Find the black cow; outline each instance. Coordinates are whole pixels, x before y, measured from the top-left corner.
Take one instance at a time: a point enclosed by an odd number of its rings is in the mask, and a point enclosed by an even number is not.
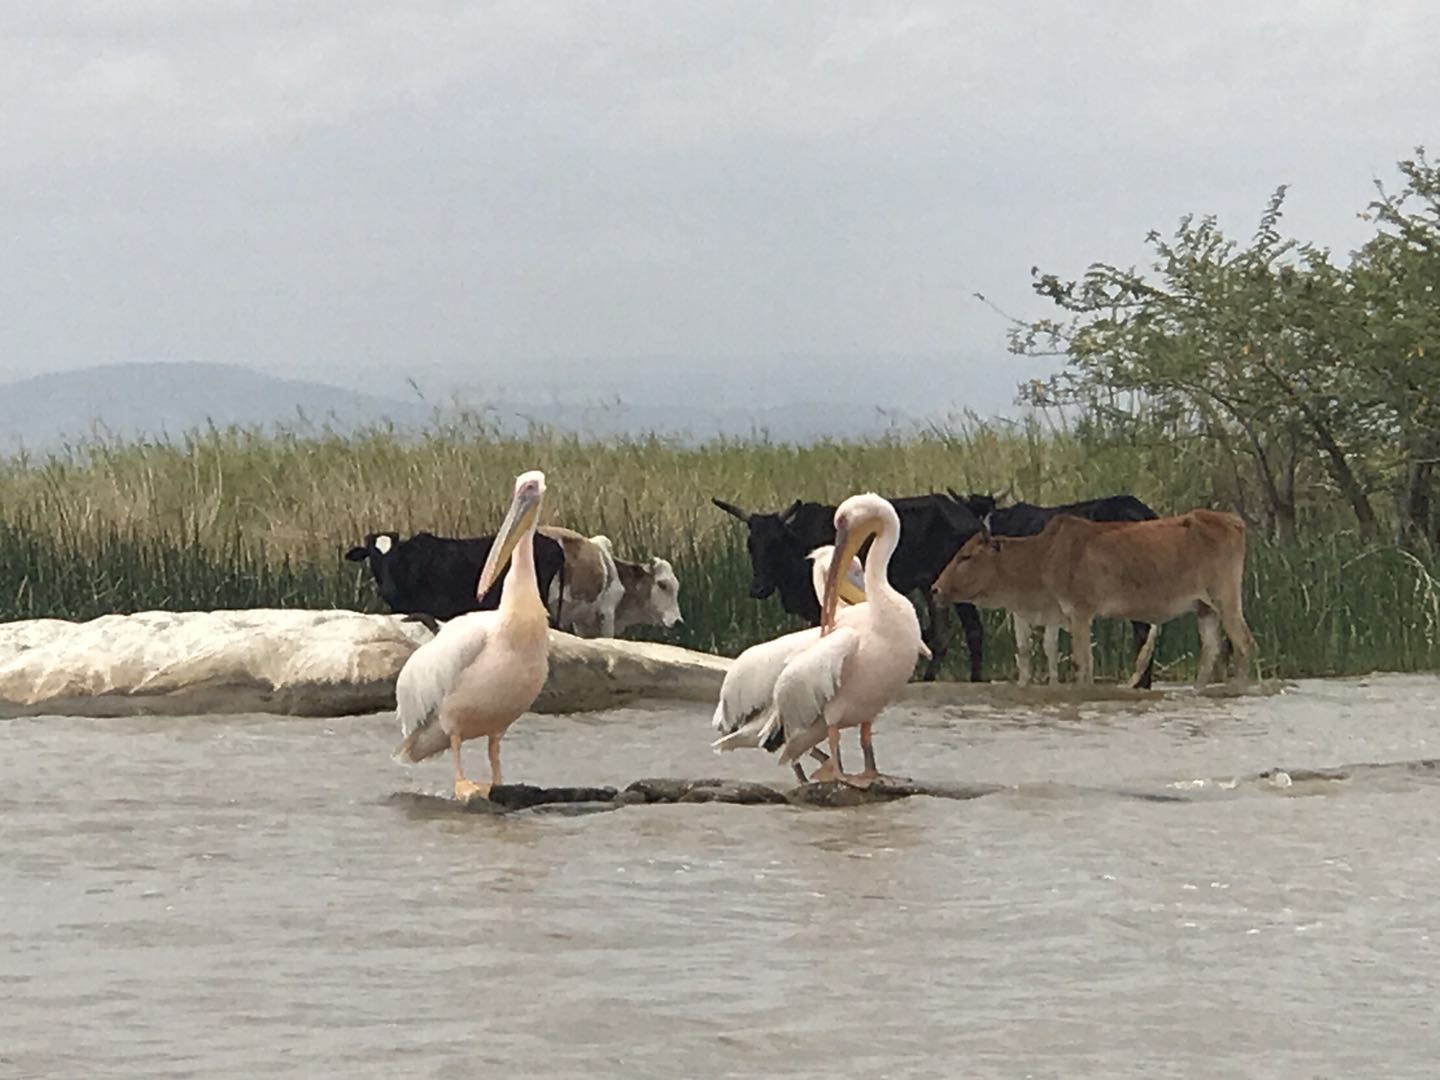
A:
[[[1037,536],[1052,518],[1060,514],[1067,514],[1098,522],[1154,520],[1159,516],[1154,510],[1132,495],[1122,494],[1048,507],[1022,502],[997,508],[995,496],[974,494],[963,496],[948,488],[951,497],[963,503],[986,524],[992,534],[1003,536]],[[1142,622],[1133,622],[1137,651],[1143,644],[1150,626]],[[1153,658],[1137,685],[1147,689],[1152,686]]]
[[[718,507],[748,524],[747,546],[752,566],[751,597],[762,600],[778,590],[783,609],[816,625],[820,619],[820,606],[813,592],[812,568],[805,556],[817,546],[835,543],[834,506],[798,500],[779,513],[749,513],[719,498],[711,500]],[[944,608],[935,603],[929,591],[932,583],[965,541],[982,527],[980,520],[961,502],[942,493],[889,499],[901,520],[901,535],[887,574],[892,585],[903,594],[922,588],[931,614],[924,638],[933,655],[923,677],[932,681],[945,652]],[[968,603],[955,606],[964,629],[969,652],[971,681],[981,681],[983,630],[977,609]]]
[[[470,611],[495,609],[498,605],[502,586],[509,574],[509,565],[481,601],[475,594],[482,568],[494,542],[494,535],[472,538],[446,538],[422,531],[403,541],[396,532],[367,534],[363,545],[350,548],[343,557],[352,562],[368,561],[381,598],[394,613],[412,615],[434,628],[433,619],[445,620]],[[548,597],[550,587],[557,574],[563,575],[564,555],[560,543],[538,533],[534,538],[534,563],[542,601]]]

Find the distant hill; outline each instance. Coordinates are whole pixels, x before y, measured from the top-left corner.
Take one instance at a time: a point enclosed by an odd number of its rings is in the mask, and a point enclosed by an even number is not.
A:
[[[320,382],[278,377],[233,364],[179,363],[125,363],[37,376],[0,385],[0,453],[50,452],[97,434],[120,438],[175,438],[205,426],[322,427],[343,433],[386,422],[402,430],[420,429],[434,421],[436,405],[356,391]],[[683,392],[639,383],[637,390],[648,390],[649,402],[598,393],[588,401],[467,402],[503,431],[522,432],[532,423],[597,437],[652,433],[698,441],[720,435],[736,437],[764,436],[776,441],[810,442],[819,438],[869,436],[913,428],[916,418],[862,402],[771,401],[752,407],[693,392],[688,400],[656,401],[655,396],[680,397]]]
[[[44,453],[96,433],[126,439],[142,436],[174,438],[212,423],[218,427],[309,423],[344,431],[388,419],[404,427],[425,422],[430,410],[424,406],[359,393],[324,384],[263,374],[235,365],[191,363],[130,363],[56,373],[0,384],[0,449],[10,454],[21,448]]]

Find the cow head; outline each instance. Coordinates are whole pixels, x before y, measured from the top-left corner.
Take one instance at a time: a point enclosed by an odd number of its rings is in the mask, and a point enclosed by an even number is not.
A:
[[[945,602],[958,602],[983,603],[989,590],[999,582],[999,561],[1007,540],[991,536],[987,530],[981,530],[969,538],[937,577],[932,587],[932,592],[936,599]]]
[[[980,521],[988,523],[990,514],[994,512],[1001,498],[991,494],[985,494],[971,493],[967,495],[962,495],[953,488],[946,488],[951,498],[965,506]]]
[[[799,499],[779,513],[749,513],[721,499],[711,499],[717,507],[745,522],[748,528],[747,547],[752,568],[752,578],[748,594],[754,599],[763,599],[771,595],[780,584],[780,578],[787,566],[802,565],[807,553],[805,546],[793,535],[789,525],[804,503]]]
[[[683,621],[678,600],[679,584],[671,563],[664,558],[652,557],[642,562],[616,561],[616,567],[625,590],[616,613],[616,633],[631,626],[657,624],[669,628]]]
[[[362,545],[352,547],[345,553],[344,558],[353,562],[372,561],[372,566],[392,551],[400,541],[399,533],[393,532],[367,534]]]
[[[679,583],[670,561],[659,557],[652,557],[644,564],[650,583],[650,598],[647,606],[655,621],[667,628],[683,621],[678,599]]]

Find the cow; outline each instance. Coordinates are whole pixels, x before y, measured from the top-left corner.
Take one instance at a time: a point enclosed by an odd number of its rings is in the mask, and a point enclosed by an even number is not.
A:
[[[547,596],[547,605],[554,627],[584,637],[616,637],[616,613],[625,591],[617,570],[608,539],[601,537],[588,538],[570,529],[556,526],[541,526],[537,532],[561,545],[566,572],[552,580]]]
[[[1047,604],[1070,627],[1078,682],[1093,683],[1090,628],[1095,616],[1130,618],[1157,625],[1192,610],[1196,611],[1202,644],[1195,685],[1208,683],[1219,656],[1222,628],[1236,655],[1237,675],[1245,680],[1256,645],[1243,616],[1242,584],[1245,555],[1245,524],[1237,515],[1199,508],[1179,516],[1132,522],[1093,522],[1070,515],[1055,515],[1035,537],[999,537],[983,531],[967,541],[933,586],[938,600],[960,597],[983,604]],[[1137,681],[1141,665],[1148,665],[1155,638],[1152,629],[1137,661]]]
[[[1136,497],[1128,494],[1113,495],[1054,506],[1044,506],[1023,502],[999,507],[994,496],[973,494],[964,497],[949,487],[950,496],[962,502],[984,523],[991,535],[1023,537],[1039,534],[1049,521],[1058,514],[1068,514],[1094,521],[1132,521],[1153,520],[1158,517],[1155,511]],[[1029,643],[1031,625],[1041,625],[1046,628],[1045,645],[1049,678],[1052,683],[1058,681],[1058,624],[1044,621],[1043,612],[1032,611],[1033,618],[1007,605],[1015,625],[1017,664],[1022,685],[1029,682]],[[1141,621],[1133,624],[1137,653],[1143,649],[1150,627]],[[1154,666],[1148,663],[1138,683],[1141,688],[1151,688]]]
[[[818,546],[834,543],[835,506],[797,500],[779,513],[751,513],[716,497],[713,504],[748,524],[747,544],[752,570],[750,597],[762,600],[778,590],[784,610],[815,625],[820,621],[820,608],[814,594],[807,555]],[[924,639],[932,654],[922,677],[932,681],[945,654],[943,608],[931,601],[929,587],[963,542],[981,529],[981,522],[962,502],[944,494],[932,494],[889,499],[901,519],[901,540],[889,566],[889,582],[904,594],[924,589],[929,605],[929,622]],[[971,681],[982,681],[983,630],[977,609],[968,603],[955,606],[965,634],[969,656]]]
[[[641,562],[613,559],[625,592],[617,609],[615,622],[617,635],[633,625],[657,624],[668,628],[684,621],[679,604],[679,583],[671,563],[664,558],[653,556]]]
[[[433,620],[446,620],[469,611],[497,608],[503,583],[509,571],[509,566],[481,600],[475,594],[481,569],[493,544],[494,535],[471,538],[447,538],[422,531],[403,541],[397,532],[368,533],[363,544],[350,548],[343,557],[350,562],[368,562],[380,596],[393,612],[412,616],[434,628]],[[563,578],[564,554],[560,544],[551,538],[536,535],[534,545],[536,575],[542,596],[546,596],[557,575]]]

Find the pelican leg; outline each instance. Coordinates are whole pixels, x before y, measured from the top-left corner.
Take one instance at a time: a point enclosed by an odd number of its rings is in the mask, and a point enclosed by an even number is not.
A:
[[[455,762],[455,773],[454,792],[457,800],[465,802],[474,797],[484,797],[488,796],[490,785],[480,785],[469,780],[464,776],[461,763],[461,736],[457,733],[452,733],[450,737],[450,743]]]
[[[488,753],[491,772],[491,787],[503,785],[500,757],[500,745],[501,735],[493,734],[488,737]]]
[[[842,776],[842,779],[854,786],[865,787],[881,776],[876,766],[872,740],[872,723],[868,721],[861,723],[859,732],[864,761],[864,769],[861,773],[851,777]]]
[[[810,782],[819,782],[837,780],[845,780],[841,762],[839,742],[839,729],[833,726],[828,728],[827,737],[830,748],[830,757],[810,776]]]
[[[817,747],[811,749],[810,754],[816,761],[822,765],[829,760],[829,756]],[[800,782],[804,783],[808,782],[802,767],[798,762],[792,762],[792,768]]]
[[[861,775],[868,778],[873,778],[879,775],[876,765],[872,739],[872,722],[867,721],[860,725],[860,739],[865,767]]]

